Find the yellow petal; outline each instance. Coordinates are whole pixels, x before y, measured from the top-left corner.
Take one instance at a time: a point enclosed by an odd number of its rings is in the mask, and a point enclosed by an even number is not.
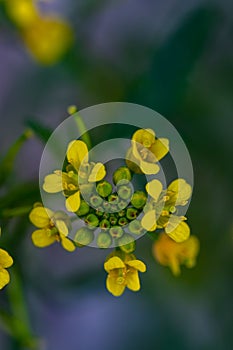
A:
[[[75,212],[79,209],[81,200],[80,199],[80,193],[78,190],[76,193],[70,196],[66,199],[66,206],[67,210],[71,212]]]
[[[169,263],[167,264],[171,270],[174,276],[179,276],[181,272],[180,269],[179,261],[178,260],[176,256],[172,255],[171,256],[169,260]]]
[[[109,272],[114,269],[125,268],[125,264],[124,263],[119,257],[115,256],[114,256],[104,263],[104,269],[108,272]]]
[[[153,130],[151,129],[138,129],[133,135],[132,140],[142,144],[145,139],[148,139],[151,143],[153,142],[155,138],[155,134]]]
[[[155,230],[157,226],[156,221],[156,214],[155,210],[150,210],[144,215],[141,221],[141,224],[144,229],[148,231],[153,231]]]
[[[60,233],[64,235],[65,236],[67,236],[69,232],[68,229],[68,228],[66,224],[63,220],[56,220],[56,224],[55,224],[59,232]]]
[[[6,250],[0,249],[0,269],[1,267],[3,268],[7,268],[11,266],[12,266],[13,262],[13,261],[12,257],[5,251]]]
[[[192,187],[183,179],[176,179],[178,180],[174,180],[168,187],[168,191],[172,191],[176,193],[177,194],[176,205],[185,205],[190,197],[191,197],[192,189]]]
[[[10,276],[7,270],[2,268],[0,270],[0,289],[1,289],[10,282]]]
[[[155,179],[147,183],[146,188],[147,193],[156,201],[157,201],[162,191],[163,187],[162,183],[159,181]]]
[[[46,247],[52,244],[56,241],[56,236],[49,236],[46,229],[40,229],[42,230],[37,230],[33,232],[32,236],[32,240],[34,245],[41,248]]]
[[[156,139],[152,146],[150,148],[151,152],[153,153],[156,158],[157,162],[158,161],[161,159],[168,153],[169,149],[169,140],[165,138],[158,138],[160,139]]]
[[[50,193],[55,193],[63,191],[62,178],[62,173],[61,171],[57,171],[53,173],[55,174],[50,174],[45,177],[43,187],[44,191]]]
[[[176,242],[182,242],[188,239],[190,235],[190,229],[186,222],[182,221],[174,228],[174,225],[169,223],[171,222],[169,221],[167,226],[165,227],[165,231],[169,237],[173,239]]]
[[[143,173],[149,175],[153,174],[157,174],[159,172],[160,168],[156,163],[151,163],[144,161],[141,160],[140,163],[140,167]]]
[[[61,240],[61,243],[64,249],[70,252],[73,252],[76,248],[73,242],[67,238],[63,235],[60,236]]]
[[[127,273],[126,281],[127,285],[127,288],[133,291],[138,291],[140,288],[140,279],[139,281],[138,271],[136,270],[132,271],[131,271]]]
[[[69,143],[67,151],[67,158],[69,163],[73,165],[76,170],[78,170],[81,164],[85,157],[85,161],[88,162],[88,150],[86,144],[82,141],[78,140],[74,140]]]
[[[115,296],[119,296],[122,295],[125,289],[125,285],[123,284],[117,284],[116,282],[116,278],[112,277],[109,274],[106,281],[106,286],[109,292]]]
[[[53,213],[50,209],[43,207],[36,207],[30,212],[29,217],[29,218],[33,225],[34,225],[39,228],[43,228],[49,226],[52,215],[53,217]]]
[[[101,180],[105,177],[106,173],[105,166],[101,163],[96,163],[93,169],[92,170],[90,175],[88,179],[89,182],[96,182]]]
[[[146,270],[146,266],[142,261],[135,259],[136,260],[127,261],[127,266],[128,264],[131,268],[132,267],[141,272],[145,272]]]

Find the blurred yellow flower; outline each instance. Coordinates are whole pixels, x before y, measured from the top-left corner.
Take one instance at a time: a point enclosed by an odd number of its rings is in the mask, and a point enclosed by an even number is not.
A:
[[[46,192],[51,193],[55,193],[63,191],[66,197],[66,207],[68,211],[75,212],[79,209],[81,201],[80,196],[79,182],[87,182],[91,183],[102,180],[106,174],[105,166],[101,163],[88,163],[88,150],[86,145],[83,141],[75,140],[69,143],[67,151],[67,157],[68,163],[72,166],[72,170],[68,171],[68,173],[57,170],[52,174],[47,175],[44,180],[43,188]]]
[[[13,265],[13,261],[12,257],[5,251],[6,250],[0,249],[0,290],[10,282],[10,276],[6,268],[8,268]]]
[[[115,296],[119,296],[122,295],[126,287],[133,291],[138,291],[140,288],[140,282],[138,274],[138,271],[142,272],[146,272],[146,265],[141,261],[136,259],[133,254],[125,254],[123,259],[120,257],[115,255],[108,258],[107,259],[104,265],[104,268],[108,274],[106,282],[106,286],[109,292]]]
[[[131,142],[132,146],[129,150],[126,157],[126,162],[129,168],[133,171],[137,173],[151,174],[155,174],[159,172],[159,165],[156,163],[160,160],[168,153],[169,149],[169,143],[168,139],[162,138],[156,138],[153,129],[138,129],[134,134]]]
[[[29,218],[33,225],[40,229],[34,231],[32,235],[32,240],[35,246],[42,248],[50,245],[56,242],[61,242],[64,249],[71,252],[75,250],[75,246],[73,242],[67,238],[69,231],[70,226],[69,219],[68,215],[63,212],[54,212],[47,208],[40,206],[35,206],[29,214]]]
[[[175,242],[169,237],[166,234],[162,233],[157,241],[156,240],[153,246],[153,254],[155,258],[161,265],[169,267],[174,275],[177,276],[180,274],[180,265],[184,265],[189,268],[195,267],[196,262],[196,258],[199,252],[199,242],[198,238],[194,236],[190,236],[189,239],[184,242],[180,243]]]
[[[190,229],[186,222],[185,224],[186,217],[182,216],[175,215],[172,213],[176,212],[176,206],[183,206],[187,204],[187,202],[191,195],[192,190],[190,185],[183,179],[177,179],[171,183],[168,187],[168,189],[164,191],[161,182],[157,180],[153,180],[147,183],[146,188],[147,193],[151,196],[152,200],[148,210],[146,210],[141,222],[143,228],[149,231],[153,231],[157,228],[164,228],[167,235],[177,242],[182,242],[188,239],[190,233]]]
[[[29,0],[7,0],[5,1],[6,7],[6,11],[11,20],[20,28],[24,28],[29,26],[38,19],[39,19],[40,15],[38,10],[35,4],[36,2],[37,1]]]
[[[46,16],[48,17],[40,17],[36,19],[28,26],[22,31],[22,36],[25,44],[29,51],[36,60],[40,63],[46,65],[51,65],[55,63],[60,60],[67,51],[71,45],[73,41],[73,32],[68,22],[59,18]]]

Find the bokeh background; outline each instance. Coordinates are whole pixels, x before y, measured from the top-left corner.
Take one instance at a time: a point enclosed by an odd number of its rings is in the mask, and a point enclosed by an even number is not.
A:
[[[79,249],[73,254],[66,253],[57,245],[41,250],[31,245],[30,234],[33,229],[26,217],[20,218],[8,229],[11,242],[9,249],[22,273],[26,304],[29,311],[31,326],[35,335],[41,339],[40,348],[46,350],[90,350],[162,349],[197,350],[229,350],[233,348],[233,281],[233,217],[232,213],[233,145],[232,139],[233,121],[232,115],[233,105],[233,2],[229,0],[169,0],[165,1],[147,0],[65,0],[42,0],[37,3],[44,15],[55,14],[68,22],[73,31],[73,42],[63,56],[48,65],[37,60],[23,39],[22,28],[16,25],[7,12],[5,1],[0,1],[0,90],[1,154],[5,153],[12,143],[30,123],[54,130],[67,116],[67,105],[76,104],[79,109],[103,102],[124,101],[145,105],[161,113],[176,127],[188,147],[193,163],[195,182],[193,197],[188,213],[192,233],[200,237],[201,249],[197,265],[193,270],[182,269],[182,276],[174,278],[169,270],[156,264],[151,253],[151,241],[142,238],[138,243],[137,256],[147,263],[148,271],[141,276],[142,288],[138,293],[127,292],[120,298],[114,298],[105,289],[105,274],[103,267],[106,252],[90,248]],[[39,162],[45,144],[39,136],[28,141],[20,151],[14,171],[13,184],[25,183],[28,200],[32,202],[38,195],[37,191]],[[0,330],[0,349],[23,349],[12,336]],[[1,305],[7,303],[5,292],[0,295]],[[43,38],[38,33],[38,45]]]

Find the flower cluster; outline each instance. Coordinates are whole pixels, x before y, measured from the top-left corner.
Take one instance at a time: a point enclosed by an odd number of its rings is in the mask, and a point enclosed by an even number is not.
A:
[[[140,288],[140,284],[138,272],[146,272],[146,265],[133,254],[136,248],[136,239],[147,233],[150,237],[154,239],[153,252],[155,259],[162,265],[170,267],[174,275],[178,275],[182,264],[193,268],[199,249],[199,243],[197,238],[190,235],[190,230],[185,217],[180,214],[191,198],[192,188],[184,179],[175,179],[166,187],[154,176],[159,172],[162,158],[169,152],[169,140],[162,138],[157,138],[154,131],[150,129],[139,129],[133,134],[130,148],[127,152],[125,159],[126,164],[114,170],[111,181],[106,180],[106,167],[100,162],[95,163],[90,160],[87,145],[82,140],[73,140],[68,144],[65,161],[62,169],[55,169],[53,173],[45,176],[42,190],[50,194],[61,193],[67,211],[55,211],[44,207],[40,204],[35,205],[29,216],[32,223],[38,228],[32,235],[32,242],[39,247],[45,247],[55,242],[59,242],[67,251],[73,251],[77,248],[92,244],[102,249],[114,248],[112,252],[106,259],[104,268],[108,274],[106,285],[107,289],[115,296],[120,296],[126,288],[137,292]],[[140,174],[144,177],[149,175],[150,179],[143,188],[134,189],[132,185],[132,178],[136,174]],[[81,225],[77,229],[76,222]]]
[[[8,270],[7,272],[7,268],[11,267],[13,264],[13,260],[11,256],[4,250],[0,248],[0,290],[6,286],[10,281],[10,276]],[[1,232],[1,227],[0,229],[0,234]]]
[[[31,0],[6,0],[6,11],[9,17],[19,29],[23,40],[31,55],[40,63],[46,65],[53,64],[60,60],[70,47],[73,40],[73,33],[69,24],[63,19],[55,15],[48,15],[42,14],[35,1]]]

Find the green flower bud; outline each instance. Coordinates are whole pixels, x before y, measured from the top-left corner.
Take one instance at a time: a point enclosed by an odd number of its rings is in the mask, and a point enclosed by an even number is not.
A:
[[[103,203],[103,200],[100,196],[96,195],[92,195],[90,198],[90,205],[91,203],[92,207],[97,208]]]
[[[90,208],[88,204],[85,200],[81,200],[80,206],[77,212],[75,213],[79,216],[82,216],[87,214],[88,213],[89,213]]]
[[[103,217],[104,219],[108,219],[110,215],[109,213],[105,212],[104,211]]]
[[[116,205],[118,205],[118,209],[120,209],[120,211],[126,208],[128,204],[126,201],[122,200],[120,200],[118,204]]]
[[[109,211],[111,210],[111,206],[109,202],[104,201],[102,207],[103,205],[104,211],[110,212]]]
[[[92,227],[94,228],[98,226],[99,222],[99,221],[98,217],[94,214],[88,214],[85,218],[85,222],[90,226],[88,227]]]
[[[95,212],[96,215],[100,217],[103,216],[104,212],[104,211],[103,207],[98,207]]]
[[[146,232],[146,230],[144,230],[141,224],[140,220],[134,220],[130,222],[128,227],[130,232],[134,234],[139,235]]]
[[[126,214],[126,210],[120,210],[118,213],[118,217],[124,217]]]
[[[146,194],[142,191],[136,191],[133,195],[131,199],[131,203],[134,207],[138,209],[143,207],[146,203],[147,202],[147,198]]]
[[[81,227],[76,233],[75,238],[74,236],[74,241],[76,245],[80,247],[88,245],[92,242],[94,238],[94,234],[92,230],[91,230],[86,227]]]
[[[123,234],[125,235],[123,236],[118,240],[118,244],[121,250],[126,253],[128,254],[133,252],[135,249],[136,244],[134,238],[127,234]]]
[[[110,212],[113,213],[117,213],[118,211],[118,206],[115,204],[111,204],[110,208]]]
[[[100,221],[99,226],[102,230],[106,230],[110,228],[111,227],[110,222],[106,219],[104,219]]]
[[[118,220],[116,216],[112,214],[111,214],[109,218],[110,223],[113,227],[114,226],[116,225]]]
[[[119,197],[120,197],[124,200],[126,200],[130,198],[131,198],[132,194],[132,190],[130,186],[122,185],[124,186],[120,186],[118,189],[118,193]]]
[[[114,172],[113,176],[113,180],[114,184],[118,184],[121,180],[124,180],[131,181],[132,178],[131,173],[128,167],[124,166],[123,166],[119,168]]]
[[[96,189],[98,193],[101,197],[105,197],[109,196],[112,192],[112,186],[109,182],[105,181],[100,181],[102,182],[99,182]]]
[[[133,208],[128,208],[126,214],[127,219],[132,220],[136,219],[137,217],[138,212],[137,209]]]
[[[108,248],[110,247],[112,243],[112,239],[111,237],[108,233],[104,232],[100,232],[97,238],[97,244],[99,248]]]
[[[114,226],[112,227],[111,227],[109,231],[110,235],[114,238],[118,238],[122,237],[123,233],[124,233],[123,229],[119,226]]]
[[[117,204],[119,202],[119,198],[117,194],[110,194],[112,195],[108,196],[108,202],[109,202],[113,204]]]
[[[124,226],[128,224],[128,220],[124,217],[122,217],[118,220],[118,224],[121,226]]]

